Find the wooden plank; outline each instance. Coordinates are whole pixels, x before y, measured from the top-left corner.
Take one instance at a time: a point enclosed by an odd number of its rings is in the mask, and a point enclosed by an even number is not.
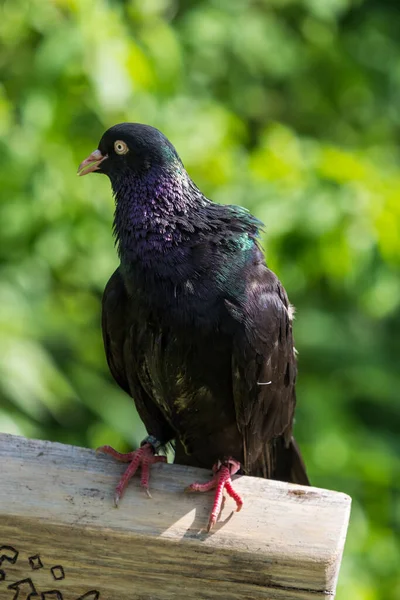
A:
[[[136,478],[131,482],[118,510],[113,507],[113,490],[125,466],[104,455],[97,455],[91,450],[53,443],[0,434],[0,600],[176,600],[186,599],[255,600],[312,600],[333,598],[346,534],[350,509],[350,498],[341,493],[247,477],[237,477],[234,485],[246,500],[242,512],[232,514],[233,501],[228,497],[220,520],[211,534],[205,533],[211,502],[211,494],[184,494],[183,489],[194,480],[205,481],[211,476],[207,471],[176,465],[157,464],[152,467],[150,484],[153,499],[146,498]]]

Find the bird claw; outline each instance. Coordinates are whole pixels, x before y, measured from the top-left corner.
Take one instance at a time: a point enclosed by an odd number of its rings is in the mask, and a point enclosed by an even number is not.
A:
[[[96,449],[96,452],[103,452],[112,456],[116,459],[122,462],[131,462],[117,485],[114,498],[114,505],[117,508],[131,477],[135,474],[139,467],[141,468],[141,484],[145,491],[148,498],[152,498],[148,488],[150,465],[159,462],[166,462],[166,457],[162,456],[156,456],[153,445],[146,442],[138,449],[132,452],[125,454],[120,453],[110,446],[103,446]]]
[[[213,468],[213,478],[205,483],[194,483],[185,488],[185,492],[204,492],[216,488],[213,506],[208,523],[207,532],[210,532],[217,521],[224,505],[225,499],[223,494],[224,490],[235,500],[237,507],[235,512],[239,512],[243,505],[243,501],[240,495],[232,487],[231,475],[235,474],[240,468],[240,462],[230,458],[222,463],[218,462]]]
[[[185,487],[184,489],[184,493],[193,493],[198,490],[193,489],[193,485],[195,485],[196,484],[192,484],[190,485]]]

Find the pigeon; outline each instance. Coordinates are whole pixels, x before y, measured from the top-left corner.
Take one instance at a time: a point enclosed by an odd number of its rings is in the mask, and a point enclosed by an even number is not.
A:
[[[260,242],[263,224],[244,207],[214,203],[202,193],[190,177],[173,145],[157,128],[139,123],[120,123],[107,130],[94,151],[79,165],[78,174],[99,173],[109,176],[115,201],[113,228],[120,264],[106,285],[102,301],[102,331],[108,366],[117,384],[131,396],[148,433],[138,449],[123,455],[110,446],[102,446],[99,450],[129,464],[116,489],[115,502],[117,506],[132,475],[140,468],[142,485],[148,493],[150,465],[167,459],[158,453],[169,443],[175,444],[175,463],[211,469],[214,476],[206,483],[193,483],[186,491],[216,490],[207,530],[212,529],[219,516],[224,491],[231,496],[239,511],[244,501],[233,488],[232,477],[235,473],[309,485],[304,463],[292,432],[296,400],[295,389],[297,366],[292,330],[293,312],[285,290],[276,275],[267,267]]]

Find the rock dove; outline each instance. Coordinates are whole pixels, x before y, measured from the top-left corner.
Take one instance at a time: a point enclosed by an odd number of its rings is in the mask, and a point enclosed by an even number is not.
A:
[[[187,491],[203,491],[215,488],[215,499],[208,525],[210,531],[218,518],[224,489],[234,499],[239,510],[244,502],[232,487],[231,476],[236,472],[308,485],[305,467],[292,433],[295,402],[296,359],[292,333],[293,311],[284,288],[274,273],[267,268],[259,240],[262,223],[245,209],[235,205],[219,205],[206,198],[189,176],[171,142],[157,128],[137,123],[122,123],[112,127],[104,133],[96,150],[79,165],[78,174],[103,173],[109,177],[115,201],[114,229],[120,264],[106,286],[102,302],[102,330],[107,361],[114,379],[133,399],[149,435],[138,450],[122,455],[108,445],[98,449],[130,464],[116,489],[115,502],[119,501],[131,476],[141,467],[141,484],[148,490],[149,468],[152,463],[166,459],[157,452],[169,442],[174,441],[176,463],[213,469],[213,478],[206,484],[194,483]]]

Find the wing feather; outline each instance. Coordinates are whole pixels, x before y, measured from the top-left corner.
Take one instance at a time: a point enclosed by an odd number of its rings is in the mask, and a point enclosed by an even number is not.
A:
[[[134,398],[136,408],[149,434],[154,435],[161,443],[167,443],[176,435],[162,413],[148,389],[145,389],[139,375],[145,368],[145,360],[142,354],[140,342],[141,332],[141,325],[135,317],[121,274],[118,268],[111,277],[104,291],[102,303],[102,328],[104,345],[107,361],[112,375],[120,387]]]
[[[274,469],[273,442],[282,436],[287,447],[291,443],[293,417],[295,405],[295,383],[297,370],[292,331],[292,313],[285,290],[274,273],[267,268],[257,253],[256,259],[246,273],[245,298],[241,303],[226,302],[226,306],[237,324],[233,339],[232,371],[234,400],[238,427],[243,437],[245,471],[250,473],[261,470],[263,475],[270,477]]]

